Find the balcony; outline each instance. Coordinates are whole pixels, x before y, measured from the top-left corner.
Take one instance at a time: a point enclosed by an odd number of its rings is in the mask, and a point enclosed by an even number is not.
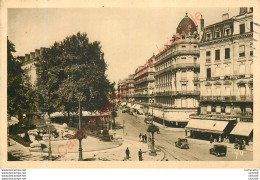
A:
[[[172,69],[175,69],[182,68],[180,69],[185,68],[200,68],[200,64],[198,63],[177,63],[179,64],[174,64],[172,67]]]
[[[173,56],[184,55],[199,55],[200,53],[200,51],[198,50],[177,50],[173,52]]]
[[[203,101],[219,102],[253,102],[253,97],[252,95],[249,95],[245,96],[201,96],[200,100]]]
[[[151,94],[137,93],[138,94],[134,94],[133,97],[151,97],[152,95]]]
[[[172,91],[168,92],[159,92],[154,95],[157,96],[183,96],[192,95],[196,95],[196,96],[200,95],[200,91]]]

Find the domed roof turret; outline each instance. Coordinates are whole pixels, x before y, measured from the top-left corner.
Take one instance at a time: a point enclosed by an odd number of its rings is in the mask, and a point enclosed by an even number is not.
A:
[[[186,15],[180,22],[177,28],[177,31],[176,32],[180,34],[188,34],[189,31],[191,35],[196,31],[197,31],[197,27],[191,18],[188,17],[187,12]]]

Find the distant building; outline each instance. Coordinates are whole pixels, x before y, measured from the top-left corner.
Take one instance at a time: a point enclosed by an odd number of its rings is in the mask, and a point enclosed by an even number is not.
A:
[[[200,83],[201,93],[200,102],[201,110],[199,115],[192,115],[191,120],[187,126],[187,130],[190,130],[190,136],[199,138],[208,139],[212,138],[217,140],[227,138],[234,141],[235,138],[243,138],[248,141],[250,138],[252,141],[253,117],[253,8],[240,8],[240,14],[230,19],[228,13],[224,14],[222,21],[205,27],[200,45]]]
[[[22,62],[22,69],[25,69],[29,78],[30,82],[32,86],[35,86],[37,81],[37,73],[38,69],[36,67],[36,58],[39,58],[44,56],[44,54],[48,48],[42,47],[40,49],[36,49],[35,52],[30,52],[30,54],[25,54],[25,56],[20,56],[19,58]]]
[[[200,68],[199,53],[200,31],[198,27],[190,17],[188,17],[186,12],[186,15],[179,24],[176,31],[177,36],[174,34],[172,41],[179,43],[166,46],[164,50],[156,55],[158,62],[155,66],[155,91],[154,95],[156,101],[154,110],[155,121],[157,121],[168,126],[179,127],[184,127],[188,123],[190,114],[197,113],[199,106],[199,99],[200,91],[199,78]],[[202,18],[200,22],[204,22]]]

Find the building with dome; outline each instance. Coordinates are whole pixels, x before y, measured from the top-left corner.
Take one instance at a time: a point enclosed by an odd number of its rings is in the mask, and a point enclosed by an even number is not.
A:
[[[190,115],[198,112],[199,107],[200,87],[199,81],[200,65],[199,57],[200,53],[199,49],[200,35],[204,25],[204,21],[200,14],[199,21],[199,25],[190,17],[186,13],[185,17],[180,22],[176,29],[176,33],[171,40],[170,45],[166,45],[161,52],[156,55],[158,62],[154,67],[155,71],[154,77],[155,79],[155,89],[153,95],[155,99],[155,102],[153,110],[154,120],[166,126],[181,127],[185,127],[189,120]]]

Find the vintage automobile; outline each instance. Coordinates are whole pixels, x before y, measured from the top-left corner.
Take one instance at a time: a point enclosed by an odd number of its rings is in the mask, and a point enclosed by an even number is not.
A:
[[[226,145],[214,144],[213,146],[209,151],[209,153],[214,155],[218,157],[224,155],[222,156],[226,156],[227,150],[227,146]]]
[[[175,146],[180,148],[183,149],[189,149],[189,147],[188,140],[185,138],[177,138],[179,139],[175,142]]]

